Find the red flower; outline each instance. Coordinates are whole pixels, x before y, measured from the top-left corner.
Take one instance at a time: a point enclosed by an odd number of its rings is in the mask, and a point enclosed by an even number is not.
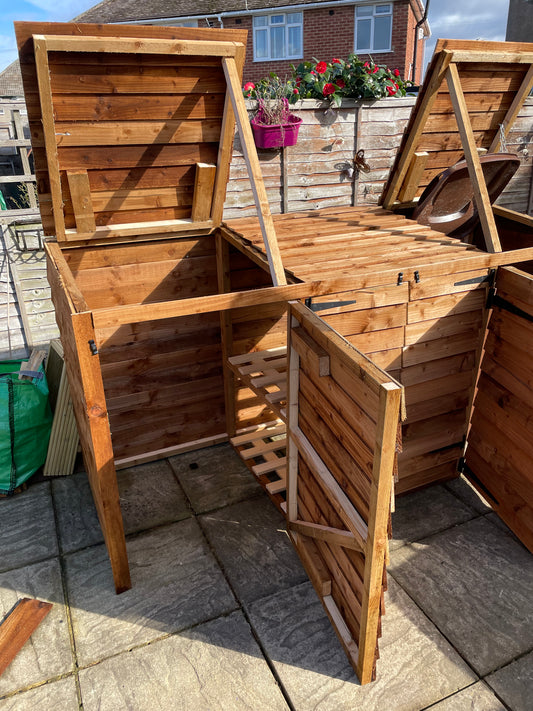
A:
[[[366,68],[370,68],[370,65],[368,61],[367,60],[364,64],[365,69]]]
[[[392,86],[387,86],[386,89],[389,95],[390,96],[391,96],[395,95],[398,90],[398,86],[396,83],[392,82]]]
[[[316,72],[313,70],[311,70],[310,74],[315,75],[316,75]]]
[[[398,69],[394,69],[393,72],[394,76],[399,77],[400,75],[400,71]]]
[[[336,81],[336,85],[341,89],[345,87],[345,82],[343,79],[339,79]]]
[[[332,63],[336,63],[340,64],[341,62],[341,60],[337,58],[332,58]]]
[[[298,88],[294,88],[293,90],[293,94],[299,94],[299,92]]]
[[[252,81],[248,82],[244,85],[244,90],[245,92],[249,92],[255,89],[255,85]]]
[[[334,93],[335,91],[335,86],[331,83],[327,83],[324,85],[323,92],[323,96],[327,96]]]
[[[379,67],[377,66],[375,66],[372,71],[373,74],[377,73],[379,71]]]
[[[316,72],[320,74],[324,74],[327,69],[327,65],[323,60],[316,65]]]

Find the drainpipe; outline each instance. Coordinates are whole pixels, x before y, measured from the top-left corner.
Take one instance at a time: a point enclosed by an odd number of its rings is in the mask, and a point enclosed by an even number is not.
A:
[[[415,37],[413,55],[412,82],[415,82],[416,70],[417,55],[418,41],[418,31],[421,26],[426,22],[430,3],[430,0],[426,0],[424,13],[421,19],[416,23],[415,28]]]

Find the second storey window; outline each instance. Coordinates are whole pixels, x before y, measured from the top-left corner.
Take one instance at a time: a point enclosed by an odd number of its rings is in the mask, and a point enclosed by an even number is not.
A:
[[[355,53],[369,52],[391,51],[392,27],[392,3],[383,4],[356,6],[355,31]]]
[[[297,59],[303,57],[303,12],[283,13],[269,15],[253,16],[253,35],[254,61],[262,61],[282,59]]]

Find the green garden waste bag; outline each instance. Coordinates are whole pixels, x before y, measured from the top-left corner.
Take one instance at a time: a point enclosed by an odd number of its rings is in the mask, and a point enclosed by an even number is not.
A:
[[[48,388],[42,364],[31,380],[18,380],[18,374],[22,361],[0,361],[0,494],[10,494],[36,472],[46,459],[52,421],[52,416],[48,400]]]

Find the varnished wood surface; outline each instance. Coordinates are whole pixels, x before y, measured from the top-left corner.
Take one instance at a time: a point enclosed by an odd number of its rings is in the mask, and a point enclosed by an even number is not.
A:
[[[488,286],[487,254],[380,208],[365,207],[283,215],[275,218],[282,260],[295,280],[309,281],[331,275],[367,275],[366,286],[327,294],[311,299],[318,315],[376,363],[396,377],[405,387],[406,418],[403,427],[404,450],[399,457],[399,479],[395,489],[400,493],[455,476],[462,440],[466,433],[466,410],[469,394],[474,382],[475,354],[481,335],[480,331]],[[260,246],[260,234],[254,220],[235,220],[229,226],[243,236],[242,245],[255,252]],[[322,399],[319,392],[313,395],[302,373],[302,386],[307,399],[301,405],[310,416],[321,411]],[[364,413],[359,413],[363,434],[366,414],[377,407],[366,403]],[[387,269],[389,284],[379,278]],[[402,272],[402,284],[396,283]]]
[[[22,598],[0,626],[0,675],[4,672],[41,622],[51,610],[53,604],[35,599]]]
[[[241,56],[246,42],[247,31],[121,26],[119,30],[102,25],[63,23],[17,23],[16,30],[39,188],[41,214],[45,232],[65,239],[65,230],[74,230],[87,240],[92,228],[138,223],[138,232],[142,232],[143,222],[190,219],[193,205],[194,165],[199,162],[218,163],[222,178],[226,178],[233,140],[233,122],[224,112],[225,79],[220,58]],[[66,171],[87,171],[84,213],[81,220],[78,180],[74,188],[66,178]],[[218,146],[222,129],[227,147],[219,153]],[[218,180],[217,189],[225,194],[226,180]],[[239,61],[235,67],[239,83],[243,63]],[[39,100],[36,68],[39,72]]]
[[[484,495],[488,495],[499,515],[529,549],[533,551],[533,478],[531,472],[531,460],[533,453],[531,434],[533,371],[530,354],[533,347],[533,281],[530,275],[515,269],[500,269],[496,278],[497,295],[507,302],[511,310],[495,302],[488,324],[488,333],[482,358],[466,452],[467,475],[474,473],[474,482]]]

